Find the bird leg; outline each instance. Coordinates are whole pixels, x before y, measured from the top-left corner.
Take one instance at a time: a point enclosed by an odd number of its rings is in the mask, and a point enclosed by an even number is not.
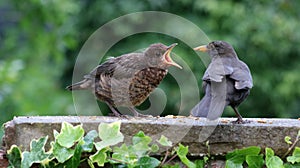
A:
[[[240,114],[235,106],[232,106],[233,109],[237,117],[237,120],[232,123],[240,124],[245,123],[243,120],[242,116]]]
[[[152,117],[152,115],[145,115],[138,112],[132,107],[128,107],[129,110],[133,113],[135,117]]]
[[[111,105],[108,103],[107,104],[108,106],[113,113],[116,117],[123,117],[126,116],[122,114],[116,109]]]

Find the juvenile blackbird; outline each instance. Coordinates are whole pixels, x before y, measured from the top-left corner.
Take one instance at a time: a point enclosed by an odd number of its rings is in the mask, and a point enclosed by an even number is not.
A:
[[[193,49],[197,51],[208,52],[211,58],[211,62],[206,70],[202,79],[203,81],[202,86],[205,93],[204,97],[201,100],[191,111],[192,116],[201,117],[206,117],[210,119],[215,119],[221,116],[224,110],[225,106],[229,105],[232,107],[237,117],[236,123],[242,123],[244,122],[237,108],[247,97],[250,93],[250,90],[253,86],[252,76],[248,67],[245,63],[239,60],[235,51],[231,45],[226,42],[222,41],[214,41],[206,45],[200,46]]]
[[[120,107],[121,106],[126,107],[133,112],[134,116],[146,116],[137,112],[133,107],[140,105],[159,84],[166,75],[168,71],[167,68],[171,66],[175,66],[179,68],[183,68],[173,61],[170,56],[171,50],[178,44],[176,43],[169,46],[160,43],[149,45],[149,47],[143,52],[139,53],[131,53],[122,55],[114,58],[110,58],[105,62],[103,64],[99,65],[87,75],[85,75],[83,80],[79,82],[66,87],[70,91],[74,90],[91,89],[93,93],[97,98],[97,99],[106,103],[109,107],[115,116],[121,116],[122,115],[116,107]]]

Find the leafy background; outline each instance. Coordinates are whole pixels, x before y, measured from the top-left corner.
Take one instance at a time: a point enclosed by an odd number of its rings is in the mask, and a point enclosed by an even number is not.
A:
[[[122,1],[114,0],[109,1],[69,0],[60,1],[56,0],[30,0],[24,1],[13,0],[0,2],[0,117],[0,125],[16,116],[27,115],[75,115],[72,98],[72,94],[64,89],[72,81],[72,72],[76,58],[81,47],[91,34],[104,24],[118,17],[129,13],[149,10],[169,12],[184,17],[197,25],[213,40],[225,40],[232,44],[236,50],[241,60],[247,63],[251,69],[254,81],[254,87],[246,102],[240,106],[241,114],[245,117],[277,117],[298,118],[300,109],[300,77],[299,73],[300,65],[300,21],[300,1],[295,0],[253,1],[244,0],[238,1],[230,0],[220,1],[216,0],[202,1],[181,0],[175,1],[168,0],[152,1],[126,0]],[[141,34],[124,39],[118,43],[118,47],[113,48],[106,54],[116,56],[143,48],[154,42],[160,41],[166,44],[174,43],[174,39],[161,35]],[[180,101],[178,86],[173,84],[175,80],[169,76],[160,86],[166,93],[168,100],[164,115],[177,113]],[[198,56],[191,49],[183,44],[182,47],[175,47],[174,52],[181,56],[190,66],[201,86],[201,78],[206,67],[200,62],[192,60]],[[234,116],[232,109],[226,109],[224,116]],[[186,92],[195,92],[189,88],[186,88]],[[112,31],[122,31],[121,27]],[[171,30],[177,27],[170,27]]]

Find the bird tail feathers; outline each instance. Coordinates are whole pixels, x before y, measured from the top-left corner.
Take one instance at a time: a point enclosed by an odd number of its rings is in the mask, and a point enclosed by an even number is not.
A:
[[[226,102],[222,96],[218,97],[220,96],[213,97],[205,95],[202,99],[191,111],[191,115],[195,117],[204,117],[209,119],[210,120],[214,120],[220,117],[221,117],[222,114],[226,105],[227,105]]]
[[[191,115],[195,117],[207,117],[209,111],[210,103],[210,97],[208,96],[204,96],[200,102],[196,105],[194,107],[191,111]]]

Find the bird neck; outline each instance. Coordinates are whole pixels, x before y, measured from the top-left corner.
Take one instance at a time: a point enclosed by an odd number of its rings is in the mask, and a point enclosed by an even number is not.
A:
[[[212,56],[212,59],[219,58],[225,58],[223,59],[230,58],[237,59],[238,61],[238,58],[236,54],[234,53],[223,53],[225,54],[221,53],[219,53],[217,54]]]

